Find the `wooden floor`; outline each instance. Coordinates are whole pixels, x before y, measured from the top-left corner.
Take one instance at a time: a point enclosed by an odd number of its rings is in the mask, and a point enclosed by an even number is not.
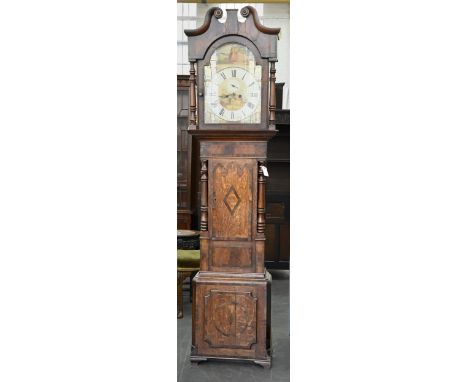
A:
[[[193,366],[189,360],[191,341],[191,307],[188,290],[184,292],[184,318],[178,320],[178,382],[205,382],[209,381],[238,382],[248,382],[252,381],[259,382],[267,381],[286,382],[290,381],[289,372],[289,358],[290,354],[289,333],[289,271],[281,270],[269,270],[273,277],[272,288],[272,342],[273,352],[271,369],[264,369],[260,366],[250,363],[222,362],[210,361],[201,363]]]

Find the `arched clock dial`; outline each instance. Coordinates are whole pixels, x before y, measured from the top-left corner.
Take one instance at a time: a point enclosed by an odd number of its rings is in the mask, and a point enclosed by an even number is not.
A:
[[[205,66],[204,74],[205,96],[205,123],[243,123],[247,124],[260,123],[261,95],[261,65],[256,65],[254,56],[248,48],[240,44],[231,43],[223,45],[214,51],[211,57],[209,65]]]
[[[219,118],[229,122],[236,122],[241,121],[251,116],[256,110],[260,102],[260,87],[258,82],[251,73],[242,68],[236,67],[228,67],[217,72],[213,80],[209,82],[206,90],[207,94],[207,104],[212,113],[218,116]]]

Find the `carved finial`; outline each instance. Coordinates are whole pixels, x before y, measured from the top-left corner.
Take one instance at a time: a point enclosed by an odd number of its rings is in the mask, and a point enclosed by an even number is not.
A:
[[[256,10],[253,6],[248,5],[242,8],[240,14],[245,18],[249,17],[249,15],[252,15],[253,19],[253,21],[257,29],[262,32],[268,34],[278,35],[280,31],[280,28],[270,28],[265,26],[261,24],[258,14]]]
[[[223,14],[223,12],[221,8],[217,7],[214,10],[214,14],[215,18],[219,19],[222,18]]]

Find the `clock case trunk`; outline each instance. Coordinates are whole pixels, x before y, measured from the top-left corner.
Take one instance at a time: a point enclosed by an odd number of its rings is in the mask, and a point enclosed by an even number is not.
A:
[[[271,367],[271,276],[264,267],[265,245],[265,178],[261,166],[266,165],[267,141],[277,133],[271,130],[244,132],[223,131],[219,132],[197,130],[190,133],[200,141],[202,212],[202,228],[206,220],[206,229],[200,232],[200,270],[193,280],[192,335],[191,362],[197,362],[212,359],[219,359],[252,361],[265,367]]]

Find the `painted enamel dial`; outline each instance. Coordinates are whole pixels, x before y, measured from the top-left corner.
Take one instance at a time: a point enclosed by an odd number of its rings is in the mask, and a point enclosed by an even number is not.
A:
[[[211,58],[210,65],[205,66],[205,123],[260,123],[261,95],[261,66],[255,64],[255,57],[248,48],[239,44],[226,44],[215,50]]]

